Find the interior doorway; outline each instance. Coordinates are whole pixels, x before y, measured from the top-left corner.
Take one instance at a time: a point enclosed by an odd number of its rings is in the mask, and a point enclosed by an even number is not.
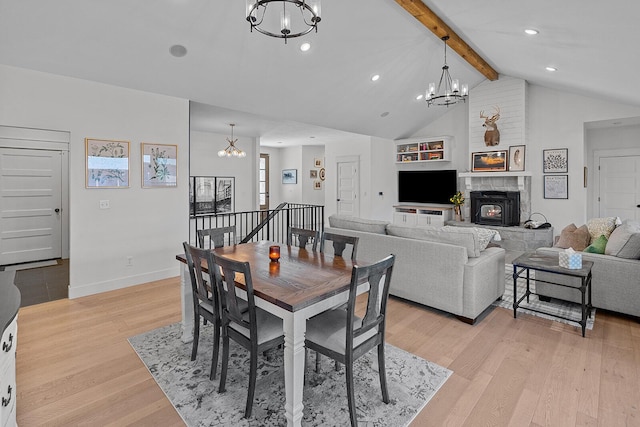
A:
[[[640,220],[640,154],[634,154],[637,150],[621,150],[621,152],[610,155],[596,156],[598,172],[598,189],[597,200],[599,217],[618,216],[623,219]]]
[[[269,154],[265,154],[261,153],[259,163],[259,210],[269,210]]]
[[[337,158],[337,213],[341,215],[359,216],[359,200],[357,196],[359,193],[359,158],[356,156],[346,156]]]
[[[22,306],[30,305],[68,297],[69,277],[69,234],[68,157],[70,138],[70,132],[5,126],[0,127],[0,269],[16,270],[15,282],[22,294]]]

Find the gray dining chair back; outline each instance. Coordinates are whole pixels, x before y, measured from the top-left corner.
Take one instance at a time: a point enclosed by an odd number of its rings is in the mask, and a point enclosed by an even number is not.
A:
[[[233,340],[249,351],[249,385],[245,410],[245,418],[251,417],[257,372],[258,355],[284,344],[283,320],[257,307],[256,308],[252,277],[249,262],[234,261],[211,252],[215,266],[215,284],[221,297],[222,335],[223,348],[219,392],[225,392],[229,358],[229,339]],[[247,310],[243,311],[239,303],[240,289],[238,283],[243,284],[248,305]]]
[[[236,230],[235,226],[228,226],[224,227],[221,227],[197,230],[198,243],[200,248],[205,248],[209,249],[222,247],[226,245],[234,245],[236,242]]]
[[[389,394],[387,388],[384,352],[386,309],[395,256],[391,255],[369,266],[354,266],[352,271],[347,309],[337,308],[308,319],[305,343],[306,347],[345,365],[348,403],[352,427],[357,425],[354,388],[354,361],[371,350],[377,347],[379,374],[383,403],[389,403]],[[363,318],[359,317],[355,314],[356,299],[358,286],[369,283],[366,310]]]
[[[195,360],[198,348],[200,325],[200,317],[212,323],[214,327],[214,337],[211,370],[210,371],[210,379],[214,379],[216,372],[218,360],[221,325],[221,319],[219,311],[219,307],[218,294],[216,289],[209,290],[203,274],[209,277],[209,283],[214,283],[215,277],[212,271],[212,265],[211,251],[206,249],[202,249],[192,246],[186,242],[183,242],[184,249],[190,276],[192,293],[194,320],[193,342],[192,347],[191,360]],[[203,265],[206,265],[209,272],[208,274],[203,272]]]
[[[338,256],[343,257],[344,250],[345,250],[348,244],[351,248],[351,260],[354,261],[356,260],[358,241],[359,243],[359,238],[355,236],[350,236],[338,234],[336,233],[324,232],[322,236],[320,247],[320,252],[324,253],[325,251],[326,242],[328,241],[333,243],[333,252],[334,256]]]
[[[318,242],[320,239],[320,235],[319,231],[314,230],[295,227],[289,227],[287,235],[287,245],[292,246],[297,246],[300,248],[306,249],[308,244],[312,244],[312,250],[315,252],[317,249]]]

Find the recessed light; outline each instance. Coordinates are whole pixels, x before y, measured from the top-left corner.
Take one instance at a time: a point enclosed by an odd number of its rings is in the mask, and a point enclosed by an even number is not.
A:
[[[308,51],[310,49],[311,45],[311,44],[307,42],[300,44],[300,50],[304,52]]]
[[[550,72],[554,72],[557,71],[557,68],[550,66],[545,67],[546,70]]]
[[[282,141],[278,141],[277,144],[283,144],[283,142]]]
[[[535,35],[539,34],[539,31],[535,29],[525,29],[524,32],[529,35]]]
[[[422,99],[424,95],[422,94],[420,94],[416,96],[416,100],[420,100]]]
[[[187,54],[187,48],[181,45],[172,45],[169,50],[171,55],[178,58],[183,57]]]
[[[308,137],[311,139],[315,139],[317,137],[313,136]]]
[[[389,112],[384,112],[379,116],[381,117],[385,117],[389,115]]]
[[[375,81],[379,80],[380,76],[381,75],[376,74],[371,76],[371,80],[375,82]]]

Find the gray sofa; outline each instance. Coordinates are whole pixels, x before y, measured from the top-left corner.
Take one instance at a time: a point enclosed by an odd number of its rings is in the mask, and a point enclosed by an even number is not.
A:
[[[465,322],[473,324],[479,315],[504,294],[505,284],[505,250],[498,247],[490,247],[483,249],[478,247],[478,234],[458,226],[452,231],[446,227],[405,227],[395,226],[386,222],[334,215],[329,218],[329,227],[324,231],[359,237],[357,259],[365,261],[377,261],[392,253],[397,255],[390,290],[392,295],[444,311],[453,314]],[[388,230],[398,235],[388,235]]]
[[[581,252],[583,261],[590,261],[594,263],[592,269],[592,303],[594,307],[640,317],[640,259],[628,259],[610,255]],[[581,295],[579,291],[559,286],[550,285],[542,282],[536,282],[536,292],[541,295],[580,303]],[[580,286],[576,278],[569,278],[551,273],[536,272],[536,279],[576,286]],[[536,252],[545,255],[557,257],[562,248],[552,247],[554,248],[539,248]]]

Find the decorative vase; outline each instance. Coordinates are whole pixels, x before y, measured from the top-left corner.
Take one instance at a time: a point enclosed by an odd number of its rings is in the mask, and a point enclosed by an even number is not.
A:
[[[454,208],[455,216],[455,221],[459,222],[463,222],[464,220],[463,216],[462,215],[461,207],[460,205],[456,205]]]

